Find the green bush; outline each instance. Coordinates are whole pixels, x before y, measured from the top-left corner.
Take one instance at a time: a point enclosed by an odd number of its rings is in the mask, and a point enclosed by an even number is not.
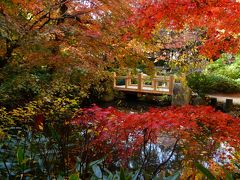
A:
[[[202,73],[197,72],[190,74],[187,78],[189,87],[195,92],[197,92],[199,95],[203,95],[209,93],[239,93],[240,91],[240,54],[233,57],[232,55],[227,54],[223,54],[221,58],[216,61],[212,63],[209,63],[203,71]]]
[[[200,95],[203,95],[209,93],[220,93],[218,92],[225,93],[236,93],[240,92],[240,84],[238,81],[234,80],[222,75],[216,74],[209,74],[197,73],[193,73],[187,76],[188,85],[192,90]]]
[[[29,68],[24,69],[11,67],[3,69],[0,73],[0,106],[3,106],[9,109],[22,106],[27,103],[29,102],[41,94],[43,90],[48,89],[50,83],[53,77],[52,70],[44,66],[39,67]]]
[[[236,79],[240,78],[240,57],[239,55],[235,56],[234,60],[230,60],[232,59],[226,56],[228,55],[223,55],[223,57],[214,62],[209,64],[204,71],[205,74],[214,74],[224,76],[231,79]]]
[[[14,69],[14,67],[3,70],[0,74],[0,106],[6,107],[9,110],[19,107],[24,106],[32,101],[43,99],[47,97],[51,96],[50,99],[59,98],[79,99],[79,104],[89,99],[94,99],[94,101],[98,100],[106,94],[112,91],[112,74],[106,71],[88,70],[80,68],[72,68],[67,70],[63,70],[55,69],[53,67],[41,66],[38,67],[31,67],[24,69]]]

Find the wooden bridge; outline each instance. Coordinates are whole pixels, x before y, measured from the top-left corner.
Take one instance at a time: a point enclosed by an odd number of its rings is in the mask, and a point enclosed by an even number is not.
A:
[[[125,76],[119,76],[114,72],[113,77],[114,75],[114,89],[121,91],[130,92],[135,92],[141,94],[149,94],[160,95],[164,94],[168,95],[172,95],[173,93],[174,80],[174,76],[173,75],[165,76],[159,76],[155,75],[152,77],[142,73],[140,73],[136,75],[131,75],[131,73],[129,73]]]

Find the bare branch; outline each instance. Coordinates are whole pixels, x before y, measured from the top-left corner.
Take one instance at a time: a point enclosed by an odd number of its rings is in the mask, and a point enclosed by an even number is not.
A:
[[[152,178],[154,178],[160,171],[162,167],[163,166],[171,159],[176,149],[177,145],[177,143],[178,143],[180,139],[177,139],[174,145],[170,155],[169,156],[166,160],[159,164],[157,168],[155,170],[152,175]]]

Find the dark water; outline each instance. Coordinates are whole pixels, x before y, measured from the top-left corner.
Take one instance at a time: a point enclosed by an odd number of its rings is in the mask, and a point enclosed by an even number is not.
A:
[[[171,105],[171,102],[169,98],[167,97],[158,98],[154,99],[146,99],[146,97],[142,97],[144,98],[133,99],[129,98],[119,99],[115,99],[114,101],[108,102],[97,102],[96,104],[101,107],[104,108],[106,108],[110,106],[115,108],[121,111],[128,112],[136,112],[140,113],[148,111],[150,107],[159,108],[166,107]]]

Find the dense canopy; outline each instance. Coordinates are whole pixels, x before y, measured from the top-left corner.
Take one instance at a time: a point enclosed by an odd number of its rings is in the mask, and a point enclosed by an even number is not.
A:
[[[145,37],[150,38],[157,29],[165,28],[177,30],[182,29],[187,29],[194,32],[201,31],[201,37],[198,37],[204,45],[199,49],[202,54],[212,59],[216,59],[222,52],[230,52],[234,53],[238,52],[240,25],[239,17],[240,11],[240,3],[232,0],[172,0],[125,1],[121,0],[83,0],[79,1],[73,0],[63,0],[59,1],[55,0],[47,1],[6,0],[1,2],[0,7],[0,18],[1,26],[0,30],[1,44],[1,66],[3,66],[15,50],[20,49],[25,53],[23,57],[31,59],[48,59],[48,61],[57,61],[62,58],[57,52],[66,55],[71,54],[72,59],[68,56],[64,56],[64,62],[76,61],[76,59],[80,59],[90,67],[96,59],[112,59],[124,54],[133,54],[133,52],[129,52],[121,40],[125,40],[129,41],[133,38]],[[82,59],[88,59],[87,62]],[[38,53],[39,49],[41,53]]]

